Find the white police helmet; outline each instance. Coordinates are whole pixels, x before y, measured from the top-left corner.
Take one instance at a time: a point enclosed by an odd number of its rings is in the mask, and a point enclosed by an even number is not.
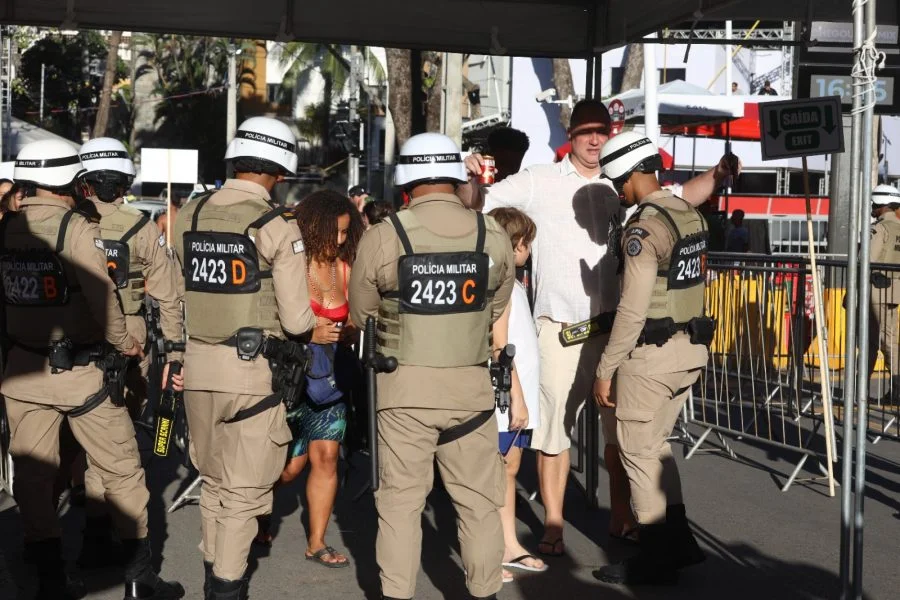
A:
[[[900,205],[900,190],[893,186],[881,184],[875,187],[872,192],[872,204],[878,206],[884,206],[895,203]]]
[[[276,119],[267,117],[253,117],[244,121],[239,127],[233,140],[229,143],[225,156],[226,161],[241,158],[253,158],[265,160],[278,165],[290,174],[296,174],[298,159],[296,152],[296,138],[288,125]]]
[[[614,181],[620,181],[626,179],[633,171],[648,172],[654,172],[662,169],[662,160],[657,148],[649,138],[637,132],[630,131],[621,133],[610,139],[605,143],[601,151],[599,161],[603,176]]]
[[[68,143],[60,140],[43,140],[26,144],[20,151],[15,162],[14,178],[17,182],[30,183],[42,188],[63,188],[73,183],[78,176],[84,171],[77,151]]]
[[[436,133],[424,133],[410,137],[401,148],[395,169],[395,184],[399,186],[410,186],[411,184],[450,180],[462,183],[467,181],[466,169],[458,147],[449,137]]]
[[[123,174],[130,177],[135,177],[134,165],[124,145],[116,139],[105,137],[101,137],[90,140],[81,146],[79,153],[85,171],[84,175],[102,171],[109,171]]]

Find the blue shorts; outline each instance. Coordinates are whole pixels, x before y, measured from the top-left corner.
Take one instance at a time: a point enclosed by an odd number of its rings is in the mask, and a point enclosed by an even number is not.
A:
[[[530,447],[532,435],[532,429],[521,430],[521,432],[516,439],[516,431],[505,431],[499,433],[499,449],[502,454],[507,454],[511,448],[515,438],[515,447],[522,448],[526,448]]]
[[[343,400],[324,406],[317,406],[308,400],[301,402],[300,406],[287,415],[287,420],[293,436],[289,452],[289,460],[304,455],[308,452],[309,443],[317,440],[334,441],[339,443],[343,441],[347,423],[346,419],[347,405]]]

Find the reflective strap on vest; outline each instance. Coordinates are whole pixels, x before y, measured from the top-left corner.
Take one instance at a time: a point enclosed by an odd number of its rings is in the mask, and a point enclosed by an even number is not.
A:
[[[131,238],[139,232],[150,220],[148,216],[142,213],[139,219],[118,241],[127,245]],[[129,271],[126,276],[130,279],[134,279],[143,278],[143,271]]]
[[[149,217],[141,213],[141,216],[135,225],[126,232],[118,241],[124,244],[127,244],[129,240],[141,230],[149,221]]]
[[[73,215],[76,211],[72,210],[68,210],[61,221],[54,252],[59,256],[64,248],[65,238],[69,224]],[[15,211],[11,211],[6,213],[0,221],[0,251],[6,250],[6,227],[13,218],[19,218],[19,213]],[[67,281],[67,287],[70,293],[82,291],[80,285],[74,285]]]
[[[683,237],[677,225],[669,212],[662,207],[652,203],[646,203],[641,205],[640,208],[631,220],[635,220],[643,209],[647,207],[651,207],[658,211],[659,214],[664,217],[670,226],[672,231],[676,237],[676,244],[681,241]],[[657,276],[662,277],[668,277],[668,269],[657,271]],[[701,233],[706,232],[706,220],[702,218],[700,219],[701,227]]]
[[[249,229],[260,229],[275,218],[280,216],[289,211],[287,207],[280,207],[266,213],[259,218],[249,224],[244,231],[244,235],[248,235]],[[197,231],[199,215],[206,202],[214,195],[210,192],[209,194],[202,197],[198,200],[196,208],[192,217],[191,227],[190,231],[193,232]],[[272,272],[270,268],[269,270],[260,270],[258,274],[260,278],[272,278]]]
[[[415,253],[410,240],[396,213],[392,213],[389,218],[397,233],[406,255],[414,255]],[[476,212],[476,218],[477,232],[475,253],[483,253],[486,236],[486,228],[483,214],[480,212]],[[398,293],[394,292],[395,296]]]

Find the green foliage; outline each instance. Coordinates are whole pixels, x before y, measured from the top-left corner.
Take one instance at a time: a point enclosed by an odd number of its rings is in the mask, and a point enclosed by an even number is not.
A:
[[[322,144],[321,136],[323,129],[328,121],[328,106],[323,102],[320,103],[310,104],[305,107],[304,118],[297,121],[298,131],[302,139],[314,145]]]
[[[225,178],[225,168],[223,158],[226,147],[227,88],[228,58],[231,44],[228,39],[177,35],[149,35],[142,39],[142,44],[146,49],[142,54],[147,61],[138,74],[142,75],[145,70],[153,70],[158,79],[154,93],[163,99],[156,106],[156,121],[158,129],[153,136],[153,145],[158,147],[189,148],[199,150],[200,176],[203,181]],[[240,51],[245,63],[256,55],[253,42],[235,42],[235,49]],[[252,78],[248,78],[249,68],[239,75],[242,82],[252,83]]]
[[[298,42],[287,42],[282,47],[282,52],[279,61],[282,67],[289,66],[284,77],[284,85],[292,87],[296,84],[297,79],[304,70],[317,67],[324,78],[331,81],[334,90],[342,90],[350,73],[350,64],[342,55],[340,46],[325,44]]]
[[[63,35],[57,32],[52,32],[33,42],[23,54],[17,79],[13,83],[13,114],[74,141],[80,141],[82,129],[92,127],[103,81],[103,68],[107,55],[107,43],[105,38],[95,31],[83,31],[75,35]],[[39,124],[39,111],[42,63],[45,66],[44,122]],[[123,138],[125,123],[116,118],[110,129],[111,134]],[[117,65],[117,80],[127,76],[127,70],[121,59]],[[93,74],[86,71],[86,67],[94,62]]]

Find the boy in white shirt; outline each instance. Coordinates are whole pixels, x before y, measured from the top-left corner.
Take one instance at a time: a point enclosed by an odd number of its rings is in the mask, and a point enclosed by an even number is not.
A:
[[[500,511],[505,543],[503,566],[530,571],[545,571],[548,565],[524,549],[517,539],[515,513],[516,477],[521,463],[522,449],[530,446],[532,430],[540,424],[539,393],[539,352],[537,335],[525,288],[520,282],[516,282],[507,310],[493,326],[493,345],[496,353],[508,343],[514,344],[516,349],[512,382],[510,408],[506,415],[497,410],[500,452],[505,456],[507,480],[505,505]],[[488,213],[505,229],[511,238],[517,268],[523,266],[530,255],[530,247],[536,235],[536,224],[520,210],[513,208],[498,208]],[[504,569],[504,581],[512,580],[510,573]]]

